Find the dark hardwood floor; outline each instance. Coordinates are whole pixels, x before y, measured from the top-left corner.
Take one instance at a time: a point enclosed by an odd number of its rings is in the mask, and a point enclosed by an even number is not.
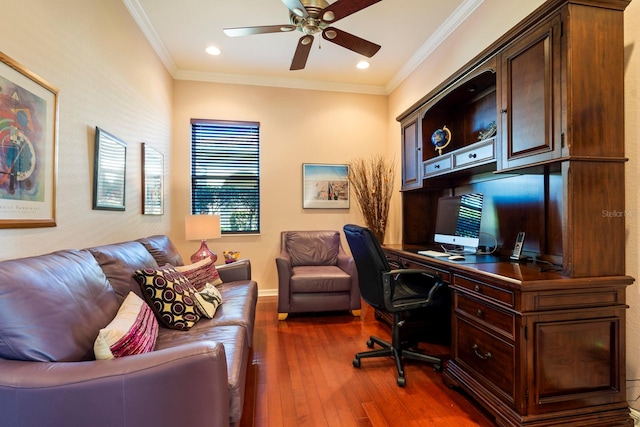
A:
[[[411,361],[405,362],[406,388],[397,387],[394,360],[389,358],[363,359],[361,369],[354,368],[352,362],[355,352],[367,350],[366,342],[370,334],[389,339],[388,327],[374,318],[371,307],[363,306],[362,317],[354,317],[348,313],[291,316],[285,321],[277,321],[277,302],[275,297],[260,297],[257,308],[253,358],[248,375],[244,412],[240,427],[257,426],[352,426],[356,427],[401,426],[495,426],[492,418],[462,393],[445,385],[441,374],[434,371],[430,365]],[[447,355],[448,347],[420,344],[420,348],[431,354]]]

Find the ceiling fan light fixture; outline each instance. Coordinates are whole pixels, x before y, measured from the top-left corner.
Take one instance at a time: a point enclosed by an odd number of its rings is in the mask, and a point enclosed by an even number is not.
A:
[[[307,46],[305,45],[309,45],[313,40],[313,37],[311,36],[306,36],[301,40],[301,44]]]
[[[283,26],[279,29],[283,32],[287,32],[294,31],[296,28],[292,26]]]
[[[300,17],[304,17],[305,16],[305,12],[301,9],[299,8],[295,8],[291,10],[294,14]]]

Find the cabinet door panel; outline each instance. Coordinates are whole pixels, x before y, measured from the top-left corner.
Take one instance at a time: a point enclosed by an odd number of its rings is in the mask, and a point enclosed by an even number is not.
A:
[[[420,171],[422,161],[421,154],[421,144],[419,136],[419,125],[417,117],[415,117],[408,122],[403,124],[402,131],[402,157],[403,161],[402,168],[402,190],[419,188],[422,187]]]
[[[561,155],[561,142],[555,131],[560,128],[559,118],[560,108],[553,104],[560,94],[560,21],[558,17],[509,46],[502,54],[501,71],[501,118],[503,141],[505,147],[503,151],[502,168],[509,168],[552,159]]]

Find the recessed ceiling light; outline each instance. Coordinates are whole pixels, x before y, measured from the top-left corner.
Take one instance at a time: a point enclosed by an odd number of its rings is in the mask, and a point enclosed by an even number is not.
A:
[[[360,69],[366,69],[370,67],[370,63],[367,61],[363,60],[359,62],[358,61],[357,68]]]
[[[216,56],[221,54],[221,53],[220,49],[214,46],[208,46],[205,50],[209,55]]]

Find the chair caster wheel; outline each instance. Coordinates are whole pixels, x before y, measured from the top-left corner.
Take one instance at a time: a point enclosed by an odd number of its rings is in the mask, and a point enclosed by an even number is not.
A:
[[[361,362],[359,358],[354,358],[353,362],[352,362],[354,367],[356,368],[360,368],[361,364]]]
[[[444,370],[443,369],[441,365],[434,365],[434,371],[440,373]]]
[[[406,379],[403,377],[398,377],[397,380],[397,385],[400,387],[405,387],[406,385]]]
[[[374,342],[372,340],[368,340],[366,344],[368,348],[373,349],[374,347]]]

